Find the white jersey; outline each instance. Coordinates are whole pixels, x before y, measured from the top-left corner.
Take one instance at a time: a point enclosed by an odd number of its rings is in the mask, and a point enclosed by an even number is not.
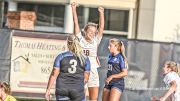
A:
[[[99,58],[98,60],[97,54],[98,46],[102,38],[98,38],[96,35],[95,37],[91,42],[87,42],[84,37],[83,37],[81,32],[77,34],[77,36],[79,39],[81,47],[83,48],[84,54],[88,56],[91,63],[91,66],[92,68],[97,67],[95,68],[100,67]]]
[[[180,101],[180,79],[179,75],[175,72],[168,72],[170,73],[166,74],[163,80],[168,88],[169,86],[170,88],[170,83],[173,81],[175,81],[177,85],[177,88],[173,96],[173,101]]]

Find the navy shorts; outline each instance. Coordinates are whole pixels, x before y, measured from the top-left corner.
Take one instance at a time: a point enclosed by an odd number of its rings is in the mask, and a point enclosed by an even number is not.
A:
[[[124,84],[124,82],[123,84],[121,83],[112,83],[114,84],[105,85],[104,89],[105,88],[109,90],[112,90],[110,89],[114,88],[118,90],[122,93],[123,92],[125,87]]]
[[[56,100],[59,101],[85,101],[85,98],[84,89],[75,89],[63,88],[59,88],[61,89],[56,89]]]

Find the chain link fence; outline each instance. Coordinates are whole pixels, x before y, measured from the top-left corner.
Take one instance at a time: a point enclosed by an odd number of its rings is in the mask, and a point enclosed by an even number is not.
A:
[[[109,40],[109,39],[113,38],[117,38],[123,41],[125,45],[126,49],[126,53],[128,60],[129,63],[128,76],[125,78],[126,88],[121,98],[121,101],[151,101],[151,97],[153,96],[157,96],[158,97],[162,95],[166,89],[164,85],[162,80],[163,78],[161,71],[164,63],[169,60],[175,61],[179,63],[180,61],[180,49],[180,44],[176,43],[168,43],[158,42],[139,40],[127,40],[125,36],[108,35],[104,35],[99,47],[98,54],[100,60],[101,66],[99,69],[98,67],[100,79],[100,86],[99,97],[98,101],[102,101],[102,90],[104,86],[104,81],[106,77],[107,67],[107,59],[109,52],[108,48]],[[10,30],[1,29],[0,32],[0,80],[3,81],[9,81],[10,73],[11,42],[11,37]],[[18,95],[22,97],[28,96],[29,95]]]

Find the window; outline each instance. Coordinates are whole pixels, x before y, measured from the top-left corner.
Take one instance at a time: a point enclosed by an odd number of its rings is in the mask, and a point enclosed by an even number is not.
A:
[[[84,14],[83,10],[84,10],[82,6],[78,6],[80,7],[77,7],[77,12],[79,24],[80,28],[83,28],[85,24],[84,25],[85,19],[84,18]]]
[[[27,11],[35,11],[37,16],[36,26],[42,26],[57,27],[63,27],[64,25],[64,16],[65,6],[63,5],[52,5],[42,4],[38,4],[22,3],[18,3],[18,11],[26,10]]]
[[[128,27],[129,11],[127,10],[119,10],[105,9],[105,30],[120,31],[128,32],[126,31],[128,31]],[[97,8],[90,8],[89,15],[89,21],[97,23],[99,22],[98,19],[99,21],[99,16]]]

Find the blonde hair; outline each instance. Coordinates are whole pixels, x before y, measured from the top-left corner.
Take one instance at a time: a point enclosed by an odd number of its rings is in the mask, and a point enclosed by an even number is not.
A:
[[[98,24],[92,22],[88,22],[84,27],[84,32],[86,32],[89,27],[95,27],[96,29],[96,34],[98,30],[97,31],[98,27]]]
[[[165,63],[167,66],[167,68],[169,68],[173,71],[177,73],[179,76],[180,74],[180,69],[179,64],[173,61],[168,61]]]
[[[10,95],[11,94],[11,90],[10,85],[6,82],[2,82],[1,84],[0,82],[1,88],[2,89],[3,89],[6,94]]]
[[[124,43],[121,41],[115,38],[112,38],[112,40],[111,38],[109,42],[113,44],[117,47],[117,49],[122,55],[125,62],[126,67],[128,68],[128,63],[127,58],[125,54],[125,50]]]
[[[85,57],[86,57],[83,53],[82,47],[80,45],[78,37],[73,34],[70,34],[67,39],[67,44],[69,51],[70,51],[76,56],[79,58],[81,65],[84,65],[85,61]]]

